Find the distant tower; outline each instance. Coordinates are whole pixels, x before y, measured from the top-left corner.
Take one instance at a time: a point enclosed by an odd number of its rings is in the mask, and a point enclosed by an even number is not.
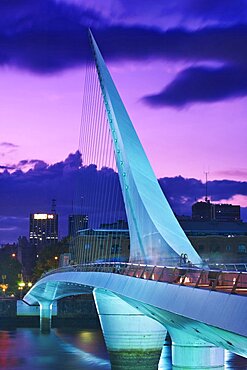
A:
[[[56,212],[56,199],[52,199],[51,210],[51,212],[55,214]]]
[[[208,176],[209,172],[205,172],[206,181],[205,184],[205,202],[208,202]]]
[[[87,229],[88,227],[88,217],[87,215],[77,214],[72,214],[74,215],[70,215],[68,221],[68,233],[69,237],[75,237],[78,231],[83,229]]]

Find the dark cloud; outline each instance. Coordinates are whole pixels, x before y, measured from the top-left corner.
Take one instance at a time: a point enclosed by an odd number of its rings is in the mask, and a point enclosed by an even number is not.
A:
[[[205,185],[202,181],[195,179],[191,178],[187,179],[180,176],[170,178],[161,178],[159,181],[161,187],[168,199],[175,212],[179,214],[186,214],[190,213],[191,205],[196,201],[205,197],[205,191],[206,193]],[[229,200],[235,195],[240,195],[247,196],[247,181],[221,180],[215,180],[213,181],[208,181],[208,193],[212,201]]]
[[[131,7],[126,0],[120,0],[121,4],[118,19],[122,17],[122,21],[128,22],[142,23],[147,22],[151,19],[155,19],[158,24],[162,19],[162,23],[168,25],[176,23],[186,24],[192,27],[199,24],[213,24],[217,23],[232,24],[238,22],[246,22],[247,18],[247,5],[246,0],[216,0],[192,0],[182,1],[178,0],[166,1],[160,1],[146,0],[145,2],[142,0],[135,0],[131,2]]]
[[[76,152],[64,160],[53,165],[48,165],[43,161],[33,160],[38,165],[25,172],[18,169],[11,173],[7,171],[0,174],[0,242],[17,240],[19,235],[28,235],[28,218],[30,212],[49,212],[51,208],[51,201],[54,197],[57,201],[57,211],[59,215],[60,236],[66,235],[68,215],[72,213],[84,213],[88,214],[92,226],[97,226],[101,223],[112,222],[125,217],[123,202],[117,173],[108,168],[97,169],[96,165],[82,166],[80,153]],[[176,214],[190,214],[192,205],[196,199],[202,198],[205,194],[205,184],[196,179],[187,179],[180,176],[172,178],[163,178],[159,180],[161,186]],[[235,194],[247,195],[247,182],[223,180],[221,181],[208,181],[208,191],[214,201],[231,199]],[[114,203],[106,194],[115,194]]]
[[[0,146],[7,148],[13,149],[14,148],[18,148],[18,145],[14,144],[15,143],[6,142],[2,142],[1,141]]]
[[[174,80],[159,93],[154,95],[150,95],[143,98],[143,101],[151,106],[163,106],[168,105],[177,107],[181,107],[196,102],[200,102],[209,103],[231,98],[242,97],[247,95],[247,68],[239,68],[232,66],[227,67],[218,68],[200,67],[192,67],[184,70],[178,74]]]
[[[174,212],[178,215],[191,215],[191,208],[193,203],[205,197],[205,184],[196,179],[186,179],[180,176],[172,178],[163,178],[159,180],[161,187],[167,198]],[[222,201],[231,204],[231,198],[235,195],[240,195],[247,196],[247,181],[216,180],[215,180],[208,182],[208,194],[210,194],[210,199],[214,202]],[[241,217],[243,221],[247,222],[247,207],[241,207]]]
[[[193,19],[198,18],[209,21],[209,20],[220,21],[226,23],[242,22],[246,22],[247,18],[247,6],[246,0],[235,0],[234,2],[231,0],[199,0],[191,0],[185,2],[182,4],[183,10],[187,16]]]
[[[60,1],[48,0],[26,0],[22,1],[14,0],[0,2],[0,12],[1,16],[0,25],[0,64],[5,65],[11,65],[30,70],[39,73],[50,73],[75,66],[84,62],[89,49],[85,47],[87,39],[86,28],[93,24],[97,26],[99,17],[101,26],[104,23],[102,17],[96,14],[93,10],[89,11],[78,6]]]
[[[234,24],[228,27],[214,26],[196,30],[188,30],[178,27],[164,31],[160,28],[132,25],[114,24],[95,11],[85,7],[60,1],[48,0],[26,0],[21,2],[17,0],[0,1],[0,64],[16,66],[40,73],[50,73],[80,65],[86,61],[89,51],[87,36],[87,28],[91,26],[106,57],[110,59],[128,59],[141,60],[149,58],[166,58],[174,60],[198,61],[213,60],[238,63],[246,63],[247,57],[246,43],[247,39],[247,26]]]
[[[0,174],[0,217],[6,217],[0,221],[0,242],[17,240],[19,235],[28,235],[28,217],[31,212],[49,212],[51,209],[51,202],[54,197],[57,201],[57,211],[59,215],[60,229],[60,236],[67,234],[68,215],[73,212],[78,213],[83,212],[89,215],[92,226],[98,226],[102,222],[112,222],[125,216],[124,210],[121,206],[122,202],[122,197],[118,180],[118,176],[112,169],[104,168],[98,171],[96,165],[82,166],[81,155],[78,151],[68,156],[65,160],[49,166],[44,162],[36,160],[30,161],[21,161],[23,164],[35,162],[35,166],[26,172],[18,169],[11,173],[7,171]],[[106,194],[112,194],[113,192],[116,196],[115,203],[110,202]],[[116,204],[120,204],[120,208],[116,210]],[[14,228],[10,232],[8,228]]]
[[[13,166],[4,165],[0,165],[0,169],[9,170],[15,169],[15,167]]]
[[[218,171],[214,173],[218,176],[223,176],[225,178],[233,177],[234,178],[243,178],[244,180],[247,179],[247,169],[228,169],[230,170]]]

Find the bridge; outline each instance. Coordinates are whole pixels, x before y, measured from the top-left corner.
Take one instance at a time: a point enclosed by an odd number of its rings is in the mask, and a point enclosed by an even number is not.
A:
[[[51,308],[54,301],[67,296],[93,292],[94,298],[108,351],[113,369],[156,369],[167,332],[172,339],[172,361],[174,369],[224,369],[224,349],[247,357],[247,318],[246,309],[247,273],[243,272],[212,269],[205,265],[182,230],[158,184],[157,180],[96,43],[90,31],[89,36],[114,148],[117,168],[129,226],[130,238],[130,258],[128,263],[112,262],[75,264],[48,272],[34,285],[24,298],[29,305],[40,303],[40,315],[41,331],[49,332],[51,320]],[[186,254],[190,262],[181,265],[181,254]]]

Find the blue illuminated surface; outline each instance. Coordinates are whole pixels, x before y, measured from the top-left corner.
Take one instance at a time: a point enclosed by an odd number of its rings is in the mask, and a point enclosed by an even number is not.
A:
[[[135,130],[117,90],[95,41],[91,34],[91,37],[100,84],[110,127],[115,151],[115,155],[118,172],[127,215],[130,234],[130,257],[131,261],[156,264],[177,264],[179,260],[179,256],[183,253],[187,254],[189,260],[196,265],[201,265],[202,261],[200,257],[194,249],[180,226],[171,209],[159,185],[156,177],[148,160]]]

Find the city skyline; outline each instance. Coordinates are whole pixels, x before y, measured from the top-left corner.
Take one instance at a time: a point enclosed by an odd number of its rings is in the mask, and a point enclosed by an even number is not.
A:
[[[29,212],[40,203],[35,197],[35,174],[41,180],[48,181],[46,175],[59,168],[60,174],[66,183],[66,173],[78,169],[78,162],[74,169],[69,159],[76,158],[79,136],[85,65],[89,51],[86,28],[91,27],[147,154],[158,178],[174,178],[175,183],[178,175],[188,184],[190,179],[204,180],[204,172],[210,172],[210,180],[219,184],[222,197],[218,194],[214,200],[238,204],[247,208],[246,166],[244,160],[246,153],[246,133],[245,126],[247,84],[245,41],[247,37],[247,14],[246,1],[226,2],[201,1],[200,5],[191,0],[181,5],[174,1],[168,4],[135,1],[130,4],[122,1],[93,1],[81,3],[76,1],[38,1],[34,3],[29,0],[20,3],[14,0],[10,3],[0,3],[2,18],[0,26],[2,49],[0,64],[2,108],[0,114],[2,130],[0,145],[1,153],[1,181],[2,195],[7,196],[1,207],[1,232],[11,231],[11,225],[24,209],[15,190],[20,188],[20,181],[27,183],[31,178],[34,188],[20,193],[25,203],[29,194]],[[175,184],[173,188],[166,188],[169,194],[173,191],[174,202],[188,208],[192,198],[181,193],[177,194]],[[53,186],[51,195],[47,196],[46,205],[57,193]],[[196,198],[204,195],[193,187],[191,191]],[[63,206],[68,209],[68,199]]]
[[[117,175],[112,169],[97,170],[95,165],[83,167],[81,154],[78,150],[75,154],[71,153],[64,161],[49,165],[44,162],[36,162],[35,167],[27,172],[15,171],[11,174],[6,172],[0,175],[1,193],[1,210],[5,210],[1,217],[1,223],[0,244],[6,242],[15,242],[19,235],[28,235],[30,213],[43,213],[50,212],[52,207],[52,199],[56,199],[57,205],[56,210],[59,216],[59,238],[67,235],[68,225],[68,215],[73,214],[90,214],[91,202],[94,198],[92,209],[100,218],[94,222],[97,224],[111,222],[124,217],[123,205],[120,193],[120,189],[116,190],[119,185]],[[194,178],[184,178],[180,176],[159,178],[159,182],[174,212],[178,215],[191,215],[191,205],[197,200],[204,199],[206,192],[205,182]],[[232,180],[215,180],[208,182],[208,198],[220,204],[222,197],[233,201],[235,192],[246,193],[246,183]],[[110,195],[114,190],[117,196],[118,211],[106,208],[106,202],[104,192],[107,188]],[[241,207],[241,218],[247,222],[247,207]],[[82,194],[73,184],[84,184]],[[93,224],[89,216],[89,227]],[[97,182],[101,187],[94,189]],[[226,203],[239,204],[229,201]]]

